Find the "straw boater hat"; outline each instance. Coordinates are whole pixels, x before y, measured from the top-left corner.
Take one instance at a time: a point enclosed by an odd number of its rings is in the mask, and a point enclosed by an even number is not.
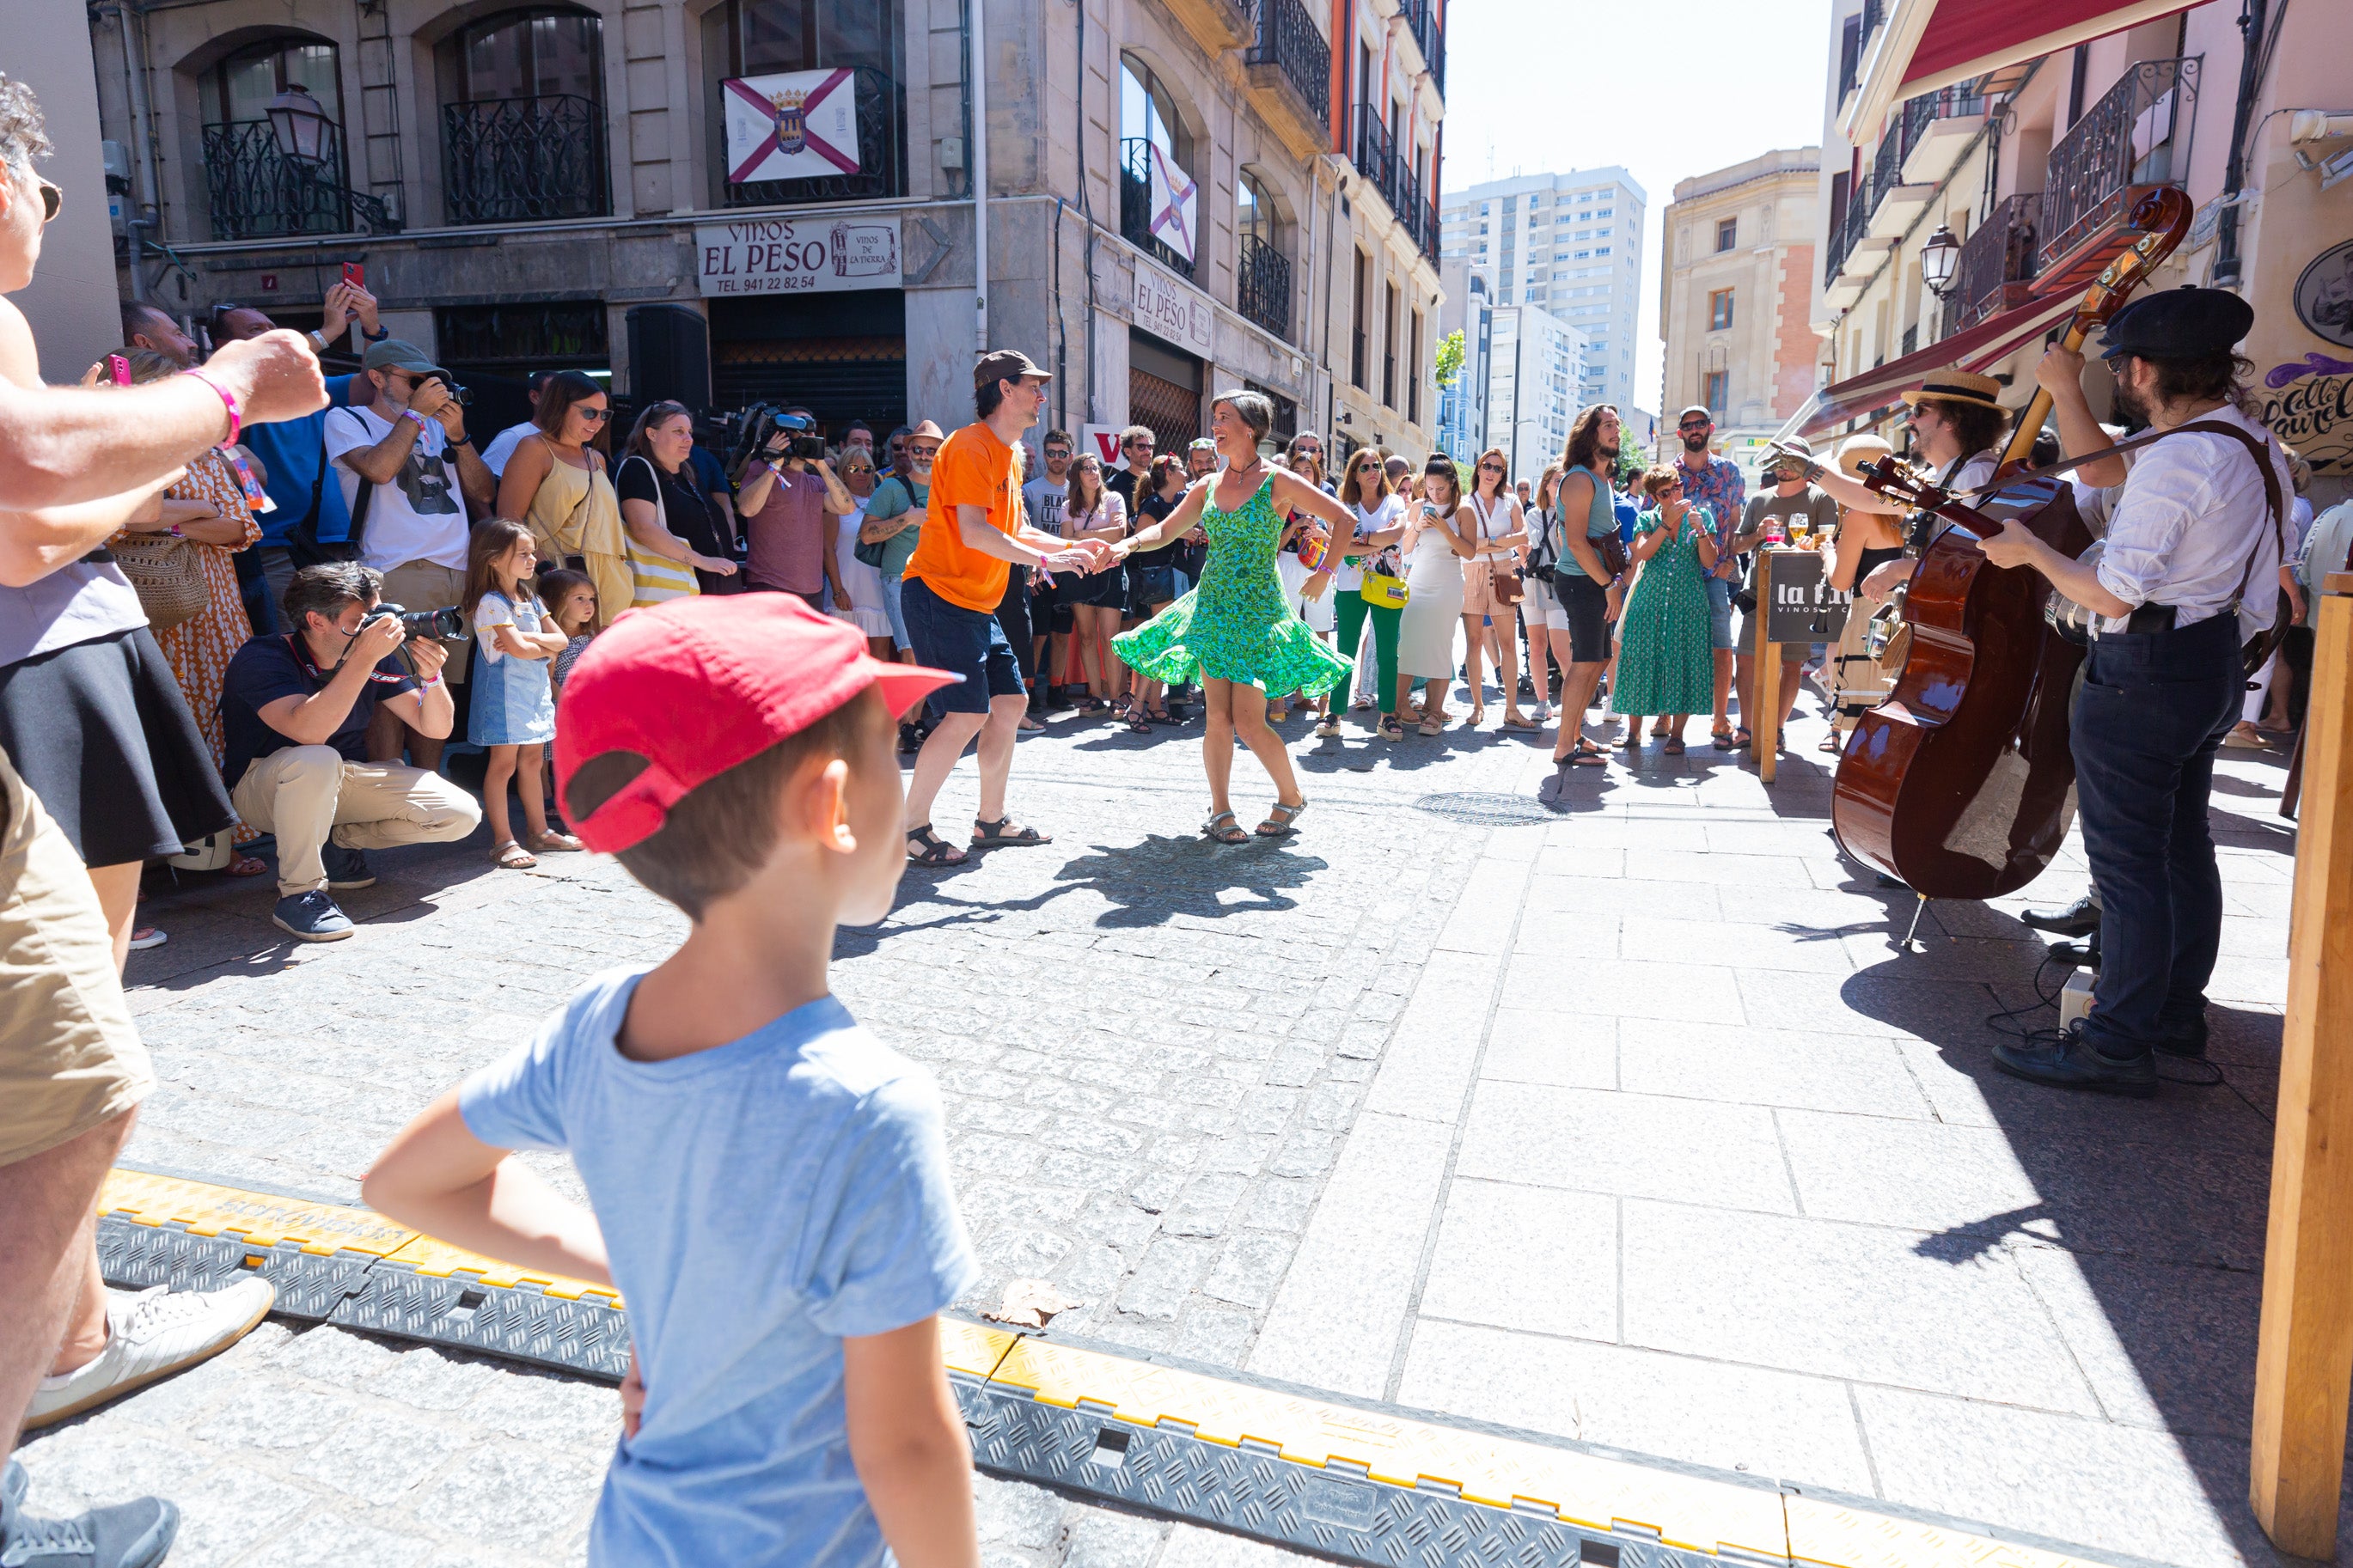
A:
[[[1962,370],[1956,366],[1948,366],[1931,372],[1919,388],[1901,394],[1905,405],[1915,406],[1924,400],[1971,405],[2000,410],[1999,395],[2002,384],[1993,377]]]
[[[1859,479],[1862,468],[1882,458],[1894,455],[1891,444],[1882,437],[1868,434],[1859,434],[1850,437],[1838,447],[1836,458],[1837,467],[1850,479]]]

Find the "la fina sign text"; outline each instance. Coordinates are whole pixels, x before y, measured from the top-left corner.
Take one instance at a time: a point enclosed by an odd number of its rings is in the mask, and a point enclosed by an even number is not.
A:
[[[902,282],[899,224],[895,220],[858,222],[773,219],[697,226],[694,232],[699,292],[709,297],[899,288]]]

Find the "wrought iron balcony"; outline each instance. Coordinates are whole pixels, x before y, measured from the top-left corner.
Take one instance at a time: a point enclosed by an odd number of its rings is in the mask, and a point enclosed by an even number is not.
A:
[[[814,177],[723,184],[723,201],[730,206],[790,205],[904,195],[907,191],[904,139],[905,110],[903,89],[885,73],[869,67],[857,67],[853,85],[860,163],[858,170]]]
[[[398,233],[401,224],[381,198],[348,188],[342,129],[327,130],[323,160],[315,164],[285,156],[269,120],[206,124],[202,130],[213,238],[240,240],[307,234]]]
[[[444,196],[447,221],[452,225],[502,223],[606,216],[611,211],[604,113],[599,103],[575,94],[446,104],[442,109]]]
[[[1245,55],[1255,83],[1271,72],[1282,88],[1296,94],[1305,108],[1312,110],[1314,127],[1320,132],[1329,128],[1331,52],[1302,0],[1262,0],[1259,13],[1257,36]]]
[[[1434,0],[1409,0],[1403,10],[1410,31],[1430,69],[1433,82],[1442,99],[1445,91],[1445,40]]]
[[[1435,199],[1424,203],[1422,214],[1421,248],[1425,256],[1435,264],[1439,258],[1440,239],[1440,214]]]
[[[2186,180],[2200,60],[2191,58],[2142,61],[2130,68],[2052,148],[2049,157],[2042,216],[2042,243],[2036,266],[2045,272],[2116,224],[2130,205],[2126,191],[2135,185],[2179,184]]]
[[[2027,302],[2028,287],[2034,276],[2043,197],[2042,193],[2021,193],[2007,197],[1962,245],[1955,265],[1952,324],[1957,330],[1971,326],[2006,309]]]
[[[1838,226],[1831,235],[1824,276],[1826,285],[1835,281],[1849,257],[1867,232],[1873,205],[1871,177],[1866,173],[1858,187],[1850,193]]]
[[[1289,339],[1291,328],[1292,269],[1291,260],[1272,245],[1251,234],[1243,234],[1239,246],[1236,303],[1240,313],[1281,338]]]
[[[1375,104],[1360,103],[1356,109],[1356,123],[1354,140],[1354,165],[1361,176],[1397,211],[1395,194],[1397,162],[1390,136]]]
[[[1166,266],[1189,279],[1195,277],[1195,263],[1154,235],[1151,229],[1150,142],[1145,137],[1123,140],[1120,204],[1121,232],[1124,237]],[[1196,216],[1200,212],[1197,198]]]

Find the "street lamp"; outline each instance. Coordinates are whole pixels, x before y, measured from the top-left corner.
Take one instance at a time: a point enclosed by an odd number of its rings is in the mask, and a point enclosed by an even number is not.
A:
[[[299,83],[292,83],[270,100],[265,109],[280,152],[284,158],[314,168],[329,162],[329,135],[335,126],[319,101]]]
[[[1949,298],[1953,289],[1961,246],[1947,226],[1941,224],[1922,247],[1920,258],[1924,279],[1927,287],[1940,300]]]

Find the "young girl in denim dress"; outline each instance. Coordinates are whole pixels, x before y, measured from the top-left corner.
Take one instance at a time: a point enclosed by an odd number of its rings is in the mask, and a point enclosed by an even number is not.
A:
[[[578,840],[549,829],[545,810],[544,755],[554,732],[554,700],[550,680],[550,660],[565,650],[567,640],[530,587],[537,562],[533,534],[522,523],[497,518],[478,527],[471,535],[465,603],[480,647],[471,679],[469,738],[490,753],[484,782],[484,809],[493,835],[492,858],[501,868],[525,869],[537,865],[533,852],[579,850]],[[516,841],[509,826],[509,783],[520,784],[530,848]]]

